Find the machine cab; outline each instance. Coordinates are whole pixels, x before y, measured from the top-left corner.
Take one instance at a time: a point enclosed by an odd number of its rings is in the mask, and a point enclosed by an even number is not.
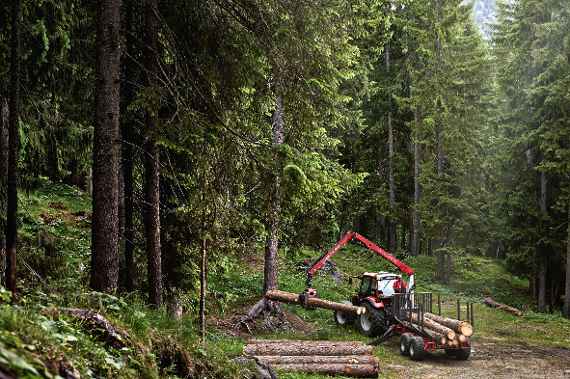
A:
[[[364,273],[361,278],[361,282],[358,297],[363,298],[372,296],[378,298],[390,298],[396,293],[405,292],[406,288],[406,284],[402,279],[401,275],[385,272],[378,273]]]

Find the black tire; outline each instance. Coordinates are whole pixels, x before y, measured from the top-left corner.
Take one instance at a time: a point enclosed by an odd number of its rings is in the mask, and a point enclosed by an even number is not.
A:
[[[351,314],[339,311],[335,311],[334,314],[334,319],[336,324],[340,326],[345,326],[354,323],[355,317],[353,314]],[[344,301],[341,303],[349,305],[354,305],[349,301]]]
[[[356,318],[356,325],[359,331],[363,334],[369,337],[374,337],[379,336],[385,333],[386,329],[386,312],[382,309],[376,309],[369,304],[367,303],[362,305],[366,308],[366,312]]]
[[[458,349],[455,350],[454,355],[455,359],[463,361],[465,361],[469,359],[471,353],[471,349],[469,346],[468,348],[464,348]]]
[[[424,349],[424,343],[423,338],[417,336],[413,337],[412,336],[409,347],[409,352],[410,358],[414,361],[420,361],[424,359],[426,353]]]
[[[445,349],[445,352],[448,357],[452,357],[455,358],[457,350],[458,349]]]
[[[400,340],[400,354],[404,356],[409,356],[409,349],[412,337],[412,335],[408,333],[406,333],[401,335]]]

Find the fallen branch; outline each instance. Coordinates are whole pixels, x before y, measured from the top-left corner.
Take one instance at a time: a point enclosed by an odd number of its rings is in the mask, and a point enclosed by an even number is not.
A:
[[[487,296],[484,300],[484,304],[490,307],[499,309],[512,314],[519,317],[523,315],[522,311],[516,308],[509,306],[505,304],[499,303]]]
[[[359,315],[365,313],[366,308],[345,304],[317,298],[309,298],[306,302],[307,306],[315,308],[321,308],[344,312],[346,313]],[[266,293],[265,297],[270,300],[287,303],[302,304],[298,294],[277,290],[271,290]]]
[[[130,337],[127,332],[116,327],[103,316],[95,311],[83,309],[71,308],[61,308],[60,311],[85,323],[85,325],[107,343],[111,347],[118,349],[129,346]]]

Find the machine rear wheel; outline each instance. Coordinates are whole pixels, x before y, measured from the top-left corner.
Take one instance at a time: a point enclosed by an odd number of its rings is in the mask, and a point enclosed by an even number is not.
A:
[[[425,356],[424,343],[423,338],[416,336],[411,338],[409,349],[409,354],[411,359],[415,361],[419,361],[423,360]]]
[[[334,319],[337,325],[339,325],[343,326],[348,325],[354,322],[355,318],[355,316],[354,315],[339,311],[335,311],[334,314]],[[344,301],[341,303],[349,305],[354,305],[349,301]]]
[[[364,304],[366,311],[364,314],[360,315],[356,318],[356,325],[359,330],[365,335],[369,337],[375,337],[381,335],[385,332],[386,328],[386,312],[382,309],[376,309],[369,304]]]
[[[400,340],[400,354],[404,356],[409,356],[409,349],[411,341],[412,335],[408,333],[406,333],[401,335]]]
[[[468,360],[470,356],[471,352],[471,348],[469,346],[468,348],[464,348],[458,349],[456,350],[454,355],[457,360]]]

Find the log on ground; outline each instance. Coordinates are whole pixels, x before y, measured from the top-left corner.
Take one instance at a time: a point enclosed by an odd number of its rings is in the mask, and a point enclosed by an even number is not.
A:
[[[309,298],[306,303],[307,306],[315,308],[323,308],[357,315],[365,313],[366,308],[331,301],[318,298]],[[280,302],[297,304],[301,304],[298,294],[277,290],[270,290],[264,295],[267,299]]]
[[[437,315],[430,313],[425,313],[423,316],[432,320],[453,330],[457,333],[462,334],[467,337],[473,336],[473,328],[471,324],[465,321],[458,320]]]
[[[359,342],[314,341],[283,341],[283,343],[258,343],[246,345],[244,349],[244,353],[249,356],[265,356],[270,355],[293,356],[309,356],[356,355],[372,354],[373,347]]]
[[[310,363],[306,364],[278,364],[272,365],[272,368],[289,372],[298,372],[329,375],[341,375],[353,377],[368,378],[378,378],[379,369],[378,365],[364,364],[358,364],[354,365],[350,364],[341,364],[337,363],[327,364],[315,364]]]
[[[379,363],[377,357],[370,355],[345,355],[323,356],[286,356],[271,355],[267,356],[256,356],[257,360],[265,364],[272,365],[295,364],[339,364],[378,365]]]
[[[523,315],[522,311],[516,308],[509,306],[505,304],[499,303],[487,296],[484,300],[484,304],[490,307],[499,309],[507,312],[519,317]]]
[[[423,320],[422,326],[444,336],[449,340],[455,339],[456,333],[451,329],[432,320],[424,317]],[[420,320],[416,314],[412,313],[411,316],[411,320],[415,325],[420,325]]]

